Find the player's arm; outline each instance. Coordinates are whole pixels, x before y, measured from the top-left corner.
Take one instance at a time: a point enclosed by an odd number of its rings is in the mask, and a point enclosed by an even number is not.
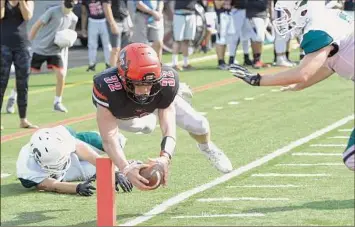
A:
[[[33,40],[36,36],[38,32],[43,25],[43,22],[41,20],[37,20],[33,26],[32,27],[29,33],[29,40]]]
[[[306,55],[302,60],[299,66],[289,70],[279,73],[275,75],[268,75],[262,76],[260,82],[260,86],[288,85],[298,83],[307,83],[321,68],[324,64],[333,48],[332,46],[327,46],[315,52]]]
[[[103,6],[103,10],[104,10],[105,17],[110,26],[111,32],[114,34],[118,34],[119,32],[118,27],[116,23],[112,12],[111,5],[111,1],[109,0],[103,0],[102,2]]]
[[[159,122],[162,133],[163,138],[161,142],[161,150],[160,157],[153,160],[151,161],[160,162],[164,165],[164,179],[163,184],[167,186],[168,178],[168,171],[171,159],[174,153],[176,144],[176,119],[175,108],[174,103],[171,103],[167,108],[163,109],[159,109],[158,112]]]
[[[119,144],[118,137],[118,133],[117,120],[107,108],[97,105],[97,122],[98,126],[102,139],[103,143],[103,147],[105,151],[114,163],[128,178],[134,186],[141,190],[149,190],[150,188],[143,184],[150,182],[138,174],[139,170],[145,166],[140,164],[135,163],[129,164],[126,158],[124,153]]]
[[[19,2],[19,6],[22,16],[23,17],[25,21],[27,21],[31,19],[33,15],[34,6],[34,2],[31,0],[20,0]]]
[[[52,178],[47,178],[35,187],[38,188],[36,189],[49,192],[53,192],[65,194],[78,194],[84,196],[90,196],[94,193],[91,191],[96,189],[92,186],[91,183],[94,180],[89,180],[82,183],[62,182],[56,180]]]
[[[231,69],[231,72],[237,77],[243,80],[247,83],[254,86],[282,86],[301,83],[307,83],[323,66],[333,48],[334,47],[330,45],[312,53],[307,54],[302,60],[299,66],[273,75],[262,75],[249,72],[246,68],[240,66],[236,66]]]
[[[80,160],[84,160],[87,161],[93,165],[96,166],[96,159],[100,157],[100,155],[90,146],[84,142],[81,141],[77,139],[76,148],[76,152],[75,152],[78,156]]]
[[[295,84],[289,86],[281,89],[284,91],[299,91],[309,87],[317,83],[326,79],[334,73],[333,71],[326,67],[323,67],[317,71],[317,73],[312,76],[307,82]]]

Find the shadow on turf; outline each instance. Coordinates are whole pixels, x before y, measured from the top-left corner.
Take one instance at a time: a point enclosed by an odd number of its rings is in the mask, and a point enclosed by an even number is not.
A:
[[[22,194],[31,193],[33,192],[33,190],[24,188],[21,184],[20,181],[18,181],[15,183],[8,184],[2,185],[1,186],[1,198],[3,198],[13,196],[18,196]]]
[[[1,222],[1,226],[12,226],[25,225],[29,226],[31,224],[37,224],[37,223],[53,219],[57,218],[44,215],[47,213],[59,212],[70,211],[67,209],[61,209],[59,210],[49,210],[30,212],[23,212],[16,215],[15,220],[9,221]]]
[[[335,200],[317,201],[306,203],[302,205],[298,206],[287,206],[277,207],[261,208],[253,209],[245,211],[245,212],[250,213],[248,212],[267,213],[290,211],[305,209],[324,210],[329,210],[350,209],[354,209],[355,205],[355,201],[354,199],[350,199],[348,200]]]

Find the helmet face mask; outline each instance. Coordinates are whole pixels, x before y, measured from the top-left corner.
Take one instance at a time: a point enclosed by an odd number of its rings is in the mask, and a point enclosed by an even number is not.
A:
[[[279,35],[284,36],[294,31],[297,33],[304,28],[309,21],[310,20],[308,10],[309,12],[309,5],[308,0],[299,0],[295,1],[278,1],[275,5],[275,10],[280,11],[282,16],[273,21],[274,28]]]
[[[118,66],[119,76],[121,80],[128,97],[133,101],[138,104],[143,105],[151,103],[154,99],[155,96],[159,93],[161,89],[160,82],[162,80],[161,71],[161,64],[159,59],[155,51],[148,45],[141,43],[134,43],[127,46],[121,50],[120,55],[119,62]],[[136,87],[143,86],[150,87],[150,92],[146,94],[136,94]]]

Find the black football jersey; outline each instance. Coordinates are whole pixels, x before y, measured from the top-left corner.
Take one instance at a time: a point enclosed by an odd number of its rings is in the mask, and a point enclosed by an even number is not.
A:
[[[108,69],[95,76],[93,80],[93,88],[92,99],[95,106],[100,105],[110,110],[111,114],[118,119],[128,119],[145,116],[153,112],[157,109],[164,109],[170,106],[174,99],[179,89],[179,80],[177,72],[172,68],[168,66],[162,66],[162,79],[159,84],[153,86],[160,86],[161,90],[157,95],[151,98],[152,100],[147,104],[139,104],[135,102],[128,96],[126,91],[118,74],[118,70],[116,67]]]

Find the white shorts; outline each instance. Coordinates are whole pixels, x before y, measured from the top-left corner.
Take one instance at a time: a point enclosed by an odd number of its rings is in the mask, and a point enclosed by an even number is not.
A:
[[[226,45],[227,43],[227,35],[228,29],[230,25],[232,22],[232,18],[230,14],[226,12],[223,12],[218,15],[219,22],[217,25],[217,28],[216,43],[220,45]]]
[[[196,32],[196,25],[197,27],[196,20],[196,16],[195,14],[189,15],[184,15],[174,14],[173,19],[173,33],[174,41],[194,40]]]
[[[251,35],[250,37],[252,41],[257,42],[261,42],[263,43],[265,39],[266,20],[267,19],[254,17],[247,20],[247,28]]]

